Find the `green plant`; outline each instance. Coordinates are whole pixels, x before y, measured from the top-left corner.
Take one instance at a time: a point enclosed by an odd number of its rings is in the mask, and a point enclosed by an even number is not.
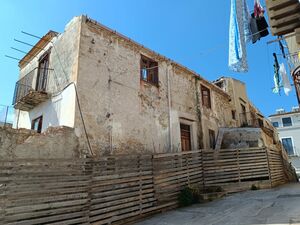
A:
[[[195,192],[192,188],[188,187],[185,187],[184,189],[180,191],[180,193],[178,197],[179,205],[182,206],[188,206],[192,204],[197,202],[197,198],[195,194]]]
[[[260,188],[254,184],[253,183],[250,189],[253,190],[259,190]]]

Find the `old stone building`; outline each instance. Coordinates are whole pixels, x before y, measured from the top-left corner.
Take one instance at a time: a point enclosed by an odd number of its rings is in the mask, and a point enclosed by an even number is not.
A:
[[[241,116],[248,122],[250,107],[244,85],[236,81],[226,79],[232,83],[230,90],[226,90],[221,86],[210,82],[191,70],[141,45],[85,16],[74,17],[67,25],[64,32],[60,34],[50,31],[43,37],[19,63],[20,69],[20,80],[17,82],[14,101],[16,110],[14,127],[34,129],[41,133],[49,127],[64,126],[73,127],[80,140],[81,147],[95,155],[112,153],[141,152],[153,152],[157,153],[193,150],[201,148],[214,148],[220,127],[241,127]],[[236,87],[238,94],[232,92],[232,87]]]

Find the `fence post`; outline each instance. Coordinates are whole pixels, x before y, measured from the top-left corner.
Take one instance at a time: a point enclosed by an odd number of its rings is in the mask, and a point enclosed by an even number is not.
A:
[[[239,155],[239,153],[240,149],[237,149],[237,161],[238,171],[238,175],[239,185],[241,182],[241,177],[240,172],[241,174],[240,169]]]
[[[204,159],[203,154],[204,156],[203,151],[203,149],[199,150],[201,151],[201,163],[202,175],[203,187],[203,191],[205,187],[205,179],[204,164]]]
[[[269,151],[267,147],[264,148],[265,150],[267,161],[268,171],[270,184],[271,188],[273,187],[272,182],[271,169],[269,159]]]

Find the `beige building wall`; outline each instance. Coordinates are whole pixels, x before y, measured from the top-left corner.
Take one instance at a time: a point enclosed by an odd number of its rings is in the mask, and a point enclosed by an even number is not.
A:
[[[231,111],[230,96],[223,91],[187,69],[123,37],[82,16],[82,21],[80,45],[78,78],[77,82],[80,102],[90,143],[95,154],[138,152],[156,152],[181,151],[180,122],[191,126],[192,149],[209,148],[209,129],[214,130],[216,136],[220,127],[229,126],[232,122],[230,116]],[[157,87],[140,80],[140,58],[142,54],[158,62],[159,68],[159,83]],[[201,84],[210,89],[212,104],[211,110],[206,108],[201,104]],[[84,131],[78,109],[76,113],[75,124],[77,134],[84,139]]]

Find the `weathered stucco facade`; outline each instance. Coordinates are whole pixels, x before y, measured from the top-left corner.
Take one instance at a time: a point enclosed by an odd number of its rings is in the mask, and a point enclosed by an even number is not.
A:
[[[14,125],[18,127],[30,128],[32,120],[38,116],[43,114],[43,131],[50,126],[59,126],[63,125],[75,128],[75,132],[80,141],[80,149],[85,149],[94,155],[127,153],[128,152],[174,152],[182,150],[182,126],[189,127],[190,150],[202,148],[212,148],[217,138],[220,127],[240,127],[240,119],[232,114],[235,110],[237,117],[241,111],[239,101],[247,101],[246,111],[250,111],[244,83],[232,81],[232,85],[226,85],[232,89],[227,90],[207,81],[199,75],[185,67],[163,56],[84,16],[74,17],[67,26],[64,33],[55,35],[48,44],[44,46],[45,50],[51,49],[49,67],[51,71],[48,82],[50,98],[27,112],[21,111]],[[157,64],[157,81],[156,85],[141,78],[142,74],[141,60],[144,56]],[[36,57],[24,58],[33,62],[27,64],[20,61],[21,77],[33,68],[37,67],[41,56],[46,51],[38,51]]]
[[[78,89],[80,101],[91,143],[93,149],[102,152],[150,151],[157,152],[180,151],[181,147],[180,132],[180,123],[191,125],[191,135],[192,149],[209,148],[208,129],[214,130],[217,135],[218,127],[228,126],[230,122],[229,117],[230,110],[229,95],[189,70],[115,33],[97,23],[82,16],[78,77]],[[159,85],[155,86],[140,79],[140,64],[141,54],[158,62]],[[201,85],[205,85],[211,92],[212,105],[210,109],[203,107],[201,101]],[[79,116],[76,116],[75,127],[80,127],[82,123]]]

